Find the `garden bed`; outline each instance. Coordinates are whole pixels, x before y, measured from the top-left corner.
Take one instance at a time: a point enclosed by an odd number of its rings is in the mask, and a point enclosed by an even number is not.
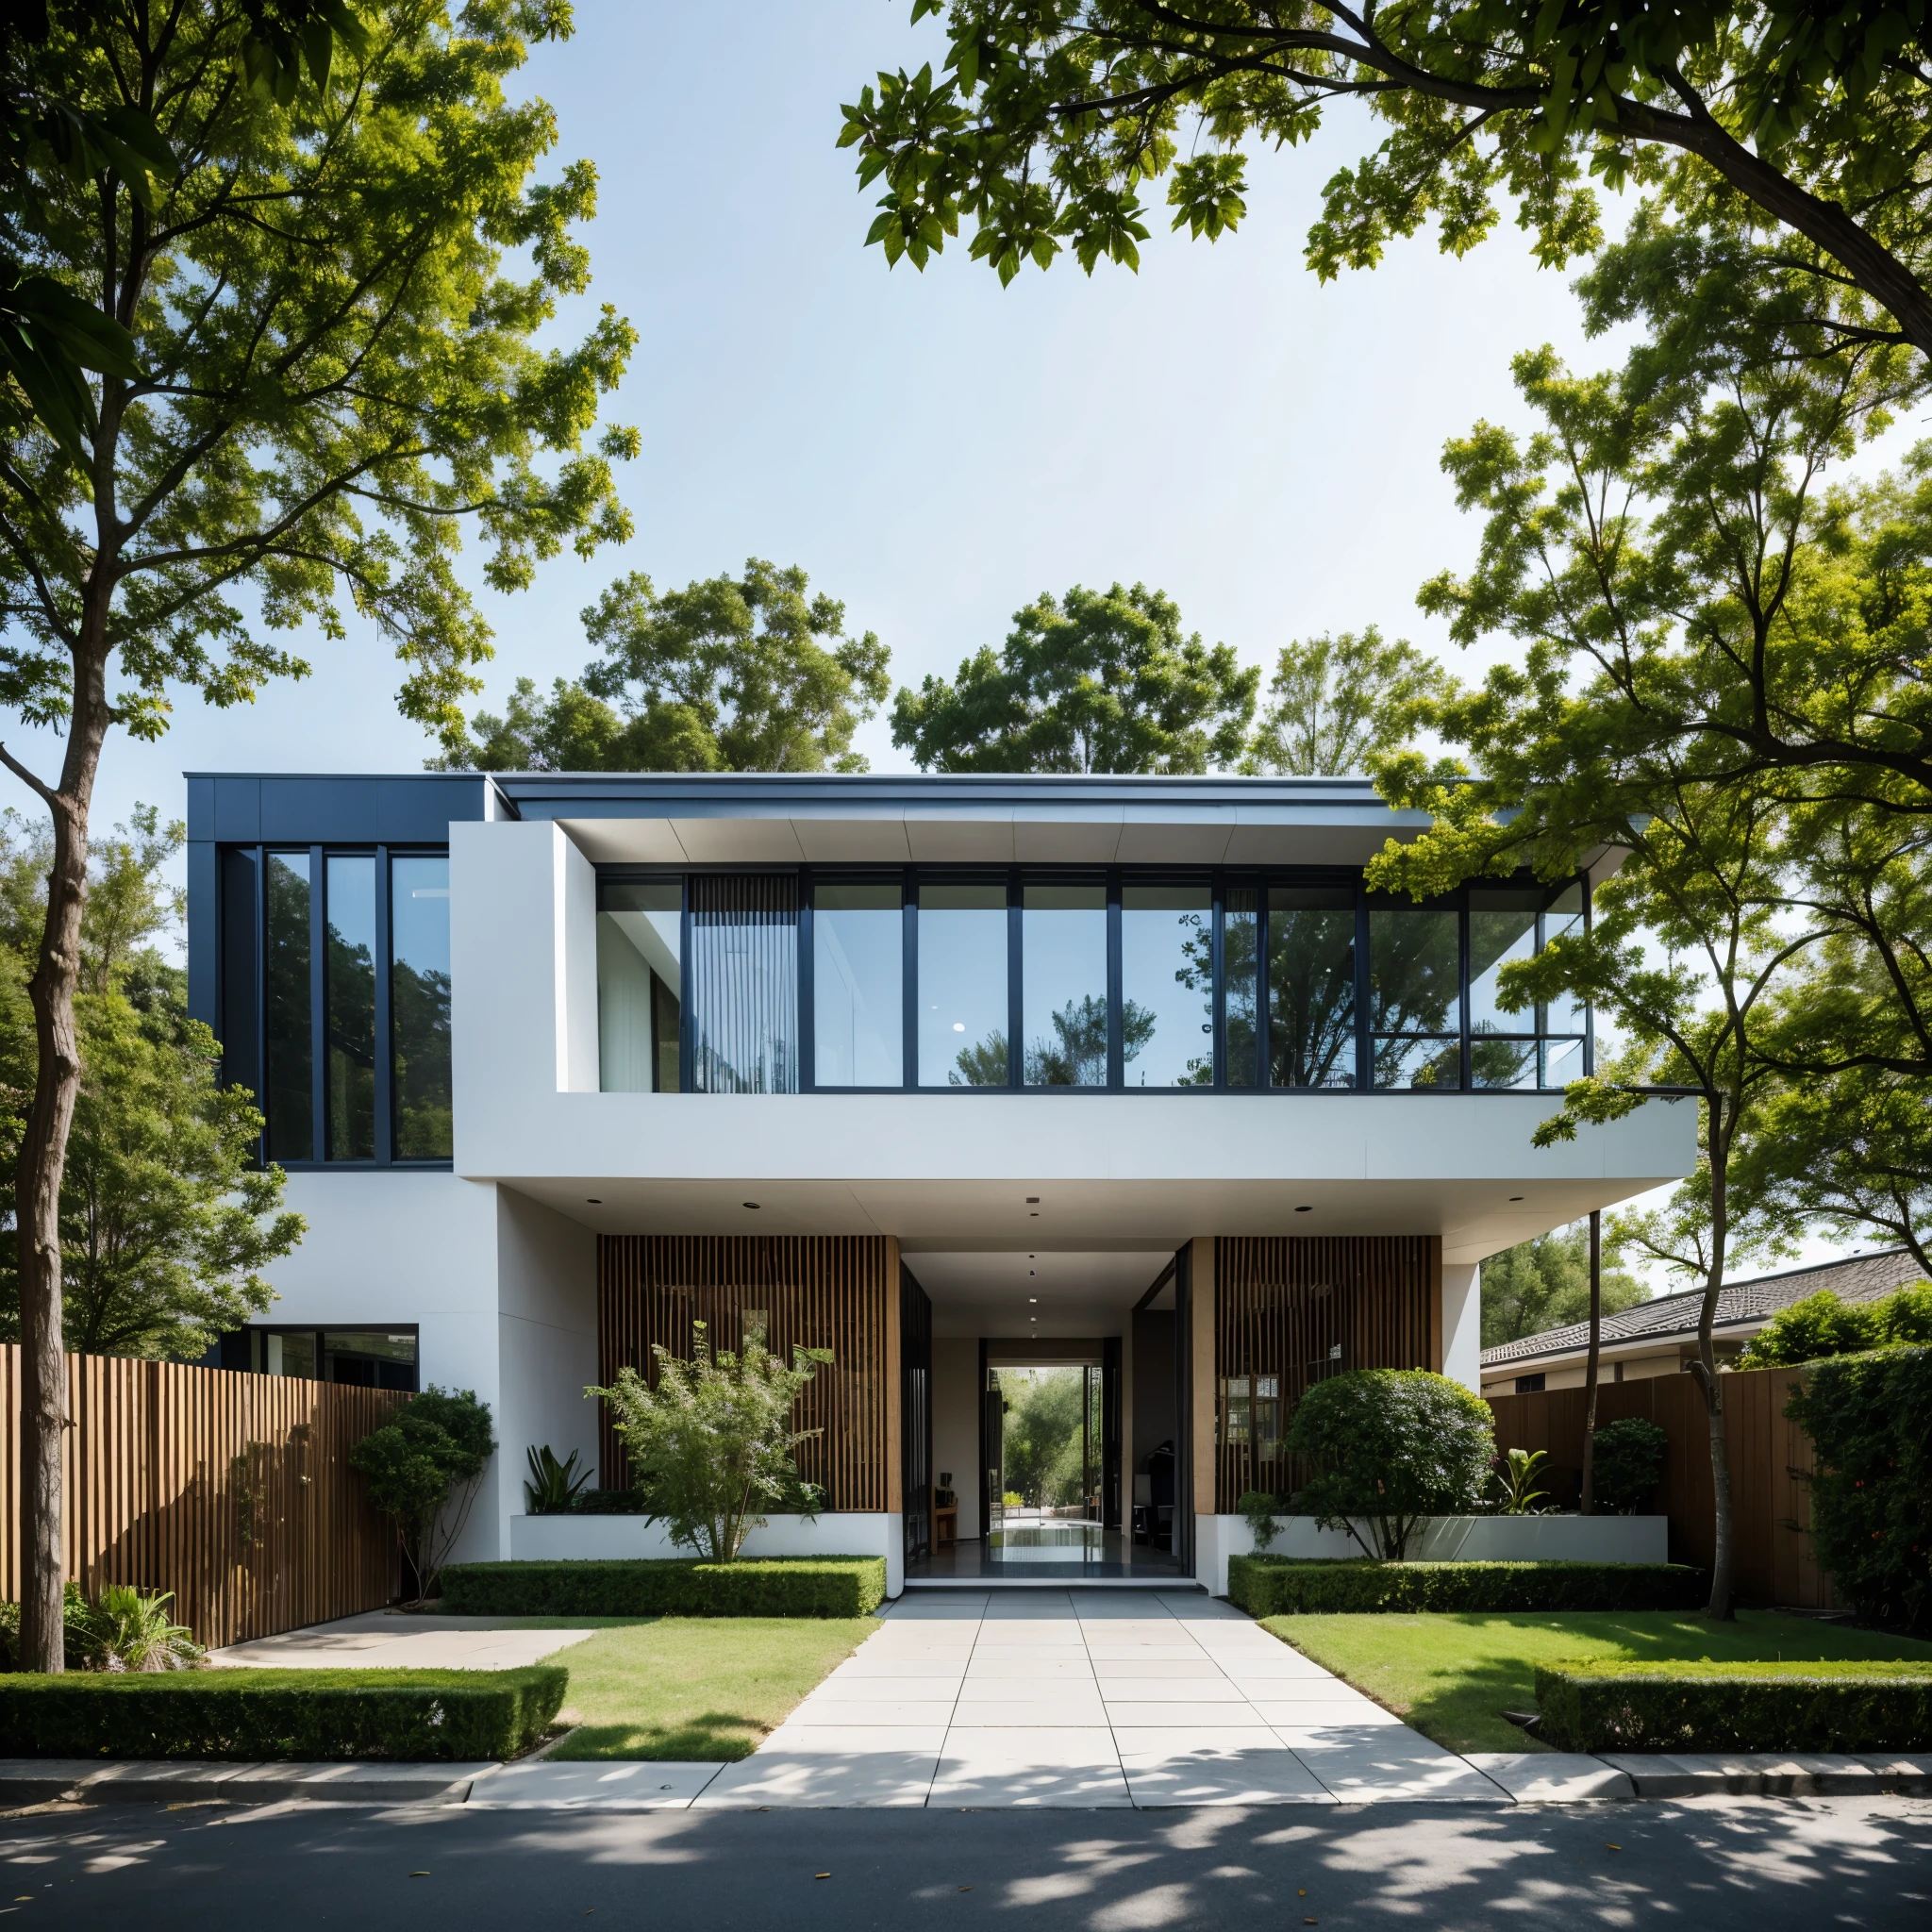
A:
[[[502,1759],[517,1756],[539,1740],[563,1704],[570,1674],[556,1664],[501,1672],[229,1669],[139,1674],[0,1674],[0,1757],[198,1758],[303,1761],[371,1758],[410,1761]]]
[[[1564,1561],[1483,1562],[1373,1562],[1366,1559],[1307,1559],[1251,1555],[1231,1557],[1228,1574],[1229,1600],[1257,1618],[1288,1614],[1346,1614],[1407,1612],[1647,1611],[1693,1609],[1708,1595],[1706,1573],[1684,1565],[1596,1563]]]
[[[652,1616],[848,1618],[869,1615],[884,1599],[888,1583],[883,1557],[834,1556],[820,1557],[743,1558],[726,1565],[688,1558],[608,1560],[516,1560],[445,1566],[441,1574],[443,1613],[458,1615],[644,1617]]]
[[[1535,1684],[1541,1738],[1557,1749],[1589,1752],[1774,1752],[1856,1754],[1932,1750],[1932,1663],[1891,1660],[1714,1661],[1574,1662],[1538,1668]]]
[[[1581,1660],[1640,1666],[1660,1659],[1737,1661],[1790,1659],[1932,1662],[1932,1645],[1874,1631],[1770,1612],[1741,1611],[1734,1622],[1719,1624],[1695,1614],[1378,1614],[1274,1618],[1265,1627],[1451,1750],[1524,1751],[1540,1745],[1502,1715],[1537,1710],[1536,1671]]]

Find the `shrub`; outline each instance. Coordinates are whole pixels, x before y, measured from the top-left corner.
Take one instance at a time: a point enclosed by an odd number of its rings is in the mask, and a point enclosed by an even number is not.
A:
[[[1534,1487],[1538,1482],[1548,1479],[1542,1466],[1547,1461],[1547,1451],[1526,1451],[1518,1446],[1507,1450],[1506,1458],[1498,1458],[1493,1473],[1502,1493],[1496,1506],[1498,1514],[1520,1516],[1540,1513],[1533,1506],[1549,1500],[1549,1491]]]
[[[1669,1441],[1668,1432],[1647,1419],[1632,1417],[1607,1423],[1593,1432],[1593,1501],[1598,1507],[1624,1514],[1634,1514],[1653,1496],[1660,1481]]]
[[[714,1562],[731,1562],[750,1529],[762,1525],[767,1507],[810,1515],[824,1498],[801,1477],[792,1459],[796,1445],[823,1432],[791,1427],[796,1404],[819,1366],[831,1364],[829,1351],[794,1347],[791,1367],[766,1350],[762,1329],[748,1326],[740,1351],[711,1350],[706,1323],[693,1322],[693,1355],[688,1362],[653,1343],[658,1373],[656,1388],[625,1365],[611,1387],[587,1390],[609,1403],[653,1521],[664,1522],[674,1541]]]
[[[1914,1630],[1932,1628],[1932,1348],[1899,1348],[1823,1361],[1811,1368],[1807,1387],[1793,1393],[1785,1412],[1811,1435],[1818,1466],[1811,1491],[1815,1557],[1838,1591],[1865,1621]]]
[[[1296,1407],[1283,1447],[1290,1455],[1304,1457],[1316,1473],[1295,1499],[1296,1511],[1313,1516],[1322,1526],[1345,1530],[1371,1557],[1402,1559],[1416,1525],[1425,1517],[1461,1513],[1473,1508],[1481,1493],[1494,1451],[1492,1413],[1486,1402],[1459,1384],[1429,1372],[1376,1369],[1344,1373],[1310,1386]],[[1371,1549],[1357,1523],[1368,1523],[1377,1546]]]
[[[579,1495],[591,1482],[591,1471],[578,1472],[579,1452],[573,1450],[561,1463],[547,1443],[540,1449],[533,1445],[526,1450],[526,1463],[530,1474],[524,1484],[526,1511],[531,1515],[572,1513]]]
[[[1235,1556],[1229,1560],[1229,1600],[1257,1618],[1285,1614],[1685,1610],[1702,1606],[1708,1584],[1704,1572],[1686,1565],[1535,1561],[1379,1563],[1359,1559],[1329,1560]]]
[[[1866,1303],[1844,1303],[1831,1290],[1823,1290],[1779,1311],[1738,1357],[1740,1369],[1801,1364],[1894,1344],[1922,1345],[1932,1343],[1932,1282],[1903,1287],[1889,1296]]]
[[[1277,1514],[1280,1507],[1278,1498],[1271,1491],[1250,1491],[1242,1493],[1237,1500],[1237,1510],[1246,1519],[1257,1551],[1267,1551],[1278,1532]]]
[[[870,1614],[885,1599],[886,1567],[883,1557],[831,1557],[739,1559],[725,1566],[690,1558],[617,1560],[520,1560],[451,1565],[444,1572],[443,1609],[450,1614],[558,1616],[847,1617]]]
[[[1574,1663],[1538,1668],[1536,1680],[1541,1739],[1570,1751],[1861,1753],[1924,1750],[1932,1746],[1932,1664],[1875,1661],[1704,1663]]]
[[[131,1585],[105,1586],[97,1602],[90,1604],[75,1581],[65,1585],[63,1616],[64,1661],[69,1671],[142,1674],[193,1668],[206,1655],[188,1628],[174,1624],[166,1611],[173,1593],[145,1594]],[[19,1605],[0,1603],[0,1673],[18,1670]]]
[[[0,1757],[182,1757],[300,1760],[375,1757],[408,1760],[494,1759],[514,1756],[536,1743],[561,1707],[569,1673],[555,1665],[508,1671],[220,1670],[151,1675],[123,1674],[16,1675],[0,1678]]]
[[[403,1552],[410,1562],[421,1597],[433,1594],[441,1567],[466,1522],[482,1474],[494,1449],[489,1408],[469,1391],[452,1392],[433,1386],[414,1396],[391,1423],[361,1440],[349,1453],[348,1463],[365,1476],[371,1500],[394,1522]]]

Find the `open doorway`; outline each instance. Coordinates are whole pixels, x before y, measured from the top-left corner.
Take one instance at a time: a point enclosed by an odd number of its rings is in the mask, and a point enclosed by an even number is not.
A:
[[[989,1366],[987,1374],[988,1554],[996,1562],[1102,1560],[1107,1524],[1101,1452],[1106,1434],[1106,1378],[1102,1360],[1082,1363]]]

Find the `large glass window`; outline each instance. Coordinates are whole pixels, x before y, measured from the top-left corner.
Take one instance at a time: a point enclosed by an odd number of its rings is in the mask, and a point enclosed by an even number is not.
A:
[[[1352,1088],[1356,1085],[1356,894],[1352,889],[1300,889],[1278,887],[1270,889],[1268,903],[1268,974],[1270,1085],[1292,1089]]]
[[[1254,888],[1235,887],[1226,891],[1224,917],[1224,976],[1225,988],[1226,1086],[1249,1090],[1257,1084],[1259,987],[1259,894]]]
[[[680,1088],[680,1028],[682,881],[675,879],[607,882],[601,887],[597,923],[597,962],[599,1010],[600,1086],[603,1091],[677,1091]]]
[[[1538,1015],[1534,1006],[1510,1013],[1500,1003],[1502,969],[1533,958],[1538,950],[1538,915],[1541,893],[1477,888],[1469,894],[1471,1084],[1478,1088],[1534,1088],[1539,1084]]]
[[[391,994],[394,1151],[398,1159],[450,1158],[453,1149],[451,1076],[449,871],[447,857],[397,857],[391,861]]]
[[[903,1084],[904,1037],[904,917],[900,884],[820,882],[815,891],[813,909],[814,1023],[815,1082],[819,1087],[897,1087]]]
[[[1093,1087],[1107,1085],[1108,1061],[1108,911],[1106,887],[1095,885],[1026,885],[1023,900],[1024,1080],[1028,1086]]]
[[[1461,1086],[1458,913],[1453,909],[1405,907],[1371,909],[1369,974],[1374,1086],[1379,1089],[1453,1090]]]
[[[1124,885],[1122,891],[1123,1049],[1126,1087],[1210,1086],[1213,1074],[1211,889],[1206,885]]]
[[[374,857],[333,854],[325,859],[326,892],[325,1018],[327,1039],[326,1087],[327,1158],[331,1160],[371,1160],[375,1158],[375,979],[376,938]]]
[[[267,1067],[265,1101],[267,1158],[273,1161],[308,1161],[314,1159],[310,856],[307,851],[268,853],[265,863],[264,1022]]]
[[[789,1093],[798,1091],[797,887],[791,875],[694,877],[690,881],[691,924],[690,971],[694,1049],[692,1082],[695,1091],[718,1093]]]
[[[1008,1084],[1008,974],[1007,894],[1003,883],[930,882],[920,885],[918,916],[919,1041],[919,1085],[925,1086],[1003,1087]]]

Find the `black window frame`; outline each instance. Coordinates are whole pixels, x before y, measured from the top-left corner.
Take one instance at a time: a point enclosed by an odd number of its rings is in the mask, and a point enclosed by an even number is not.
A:
[[[1341,1096],[1561,1092],[1560,1086],[1475,1088],[1472,1083],[1469,893],[1501,884],[1540,892],[1539,940],[1558,895],[1579,888],[1585,930],[1593,919],[1590,880],[1582,873],[1551,885],[1528,878],[1476,882],[1424,903],[1370,892],[1359,870],[1343,867],[1026,864],[871,865],[855,863],[801,866],[657,864],[599,866],[597,907],[603,910],[605,883],[671,879],[682,881],[684,939],[679,973],[689,974],[690,879],[696,874],[791,874],[798,880],[800,1094],[987,1093],[1188,1095],[1211,1093],[1291,1095],[1310,1101]],[[1004,885],[1008,918],[1008,1079],[1001,1087],[921,1086],[918,1078],[919,890],[925,883]],[[1123,1053],[1122,891],[1128,885],[1206,885],[1210,897],[1212,1084],[1141,1088],[1127,1084]],[[903,1078],[897,1087],[820,1086],[816,1080],[814,902],[818,883],[896,883],[900,891],[902,927]],[[1024,889],[1028,884],[1095,884],[1104,880],[1108,895],[1108,1074],[1106,1086],[1034,1087],[1024,1083]],[[1355,894],[1355,1086],[1301,1088],[1271,1085],[1267,966],[1271,890],[1300,891],[1351,889]],[[1458,1027],[1453,1032],[1413,1036],[1457,1045],[1461,1070],[1457,1085],[1375,1088],[1370,990],[1372,908],[1454,911],[1457,921]],[[1225,940],[1227,893],[1238,889],[1255,891],[1257,904],[1255,1083],[1229,1084]],[[1586,1005],[1582,1033],[1547,1033],[1539,1008],[1532,1030],[1481,1038],[1535,1040],[1541,1082],[1550,1042],[1581,1040],[1584,1074],[1594,1071],[1594,1011]],[[680,983],[681,1091],[691,1091],[690,986]]]
[[[448,842],[270,840],[220,845],[217,866],[220,965],[216,979],[216,1033],[223,1045],[223,1081],[249,1088],[265,1118],[269,1109],[267,1017],[264,982],[267,940],[266,867],[270,855],[305,853],[309,868],[309,1015],[311,1144],[318,1154],[308,1160],[281,1159],[275,1163],[290,1173],[451,1172],[454,1157],[400,1157],[395,1152],[394,1035],[391,991],[391,861],[396,858],[449,858]],[[327,1159],[326,1001],[327,859],[340,857],[372,858],[375,862],[375,1154],[370,1159]],[[234,860],[246,859],[252,867],[252,909],[235,905],[242,869]],[[266,1135],[257,1141],[256,1163],[266,1164]],[[246,1030],[237,1043],[229,1041],[231,1020]]]

